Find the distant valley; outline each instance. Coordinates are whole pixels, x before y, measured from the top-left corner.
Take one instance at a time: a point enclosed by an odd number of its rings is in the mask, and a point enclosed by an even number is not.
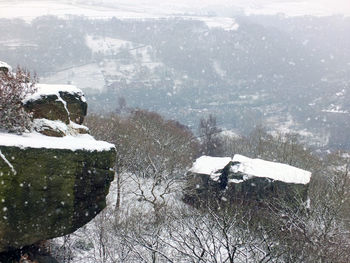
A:
[[[52,16],[38,17],[29,23],[19,19],[0,19],[0,59],[14,66],[19,64],[36,71],[43,83],[71,83],[83,89],[88,97],[91,112],[102,112],[115,111],[118,107],[118,98],[125,98],[128,107],[138,107],[156,111],[169,118],[179,120],[196,132],[199,119],[210,114],[217,116],[221,128],[247,134],[255,125],[262,125],[272,132],[297,132],[309,143],[320,149],[337,148],[350,149],[350,141],[345,134],[350,128],[350,96],[349,92],[350,66],[350,38],[346,32],[350,32],[350,19],[341,16],[323,17],[248,16],[238,15],[233,18],[202,16],[132,19],[94,19],[78,16],[62,19]]]

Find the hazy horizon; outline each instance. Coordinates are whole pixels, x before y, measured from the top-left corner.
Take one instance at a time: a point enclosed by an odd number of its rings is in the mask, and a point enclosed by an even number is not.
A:
[[[88,2],[81,0],[65,0],[61,1],[43,0],[28,0],[24,1],[18,0],[12,1],[4,0],[0,0],[0,18],[19,18],[29,19],[43,15],[84,15],[92,17],[109,17],[114,16],[122,18],[145,18],[162,17],[176,14],[177,15],[185,14],[196,15],[233,16],[236,14],[264,14],[268,15],[281,14],[288,16],[313,15],[318,16],[341,15],[350,16],[350,3],[346,0],[254,0],[238,0],[234,1],[222,0],[193,0],[189,1],[181,0],[165,0],[161,1],[157,0],[134,0],[130,1],[124,0],[93,0]]]

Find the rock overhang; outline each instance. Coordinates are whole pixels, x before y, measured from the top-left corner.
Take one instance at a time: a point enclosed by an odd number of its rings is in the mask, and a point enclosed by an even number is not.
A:
[[[116,150],[114,145],[107,142],[95,140],[88,132],[88,128],[81,125],[87,112],[87,105],[83,92],[79,89],[71,85],[58,85],[36,84],[36,92],[28,95],[22,102],[26,110],[32,113],[31,131],[24,132],[20,134],[0,132],[0,252],[16,249],[44,240],[68,234],[83,226],[99,213],[106,205],[106,199],[111,181],[114,179],[114,170]]]

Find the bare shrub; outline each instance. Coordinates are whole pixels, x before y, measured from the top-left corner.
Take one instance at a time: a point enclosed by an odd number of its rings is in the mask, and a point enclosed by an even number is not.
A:
[[[5,130],[11,132],[15,132],[20,133],[25,131],[29,129],[30,120],[31,114],[25,111],[22,101],[26,96],[35,92],[35,83],[38,81],[35,75],[32,79],[30,72],[18,66],[15,73],[7,72],[8,73],[2,72],[0,74],[0,130]]]

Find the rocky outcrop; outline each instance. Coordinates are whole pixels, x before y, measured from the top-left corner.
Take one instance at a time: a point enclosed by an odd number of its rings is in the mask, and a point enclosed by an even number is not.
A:
[[[53,86],[44,85],[46,89],[38,89],[38,93],[32,95],[23,102],[28,110],[32,110],[38,119],[33,119],[33,132],[20,135],[5,133],[0,133],[0,252],[12,250],[33,244],[37,242],[68,234],[83,226],[98,214],[106,205],[106,196],[114,176],[115,149],[113,145],[105,142],[97,141],[91,136],[87,134],[87,128],[79,124],[83,121],[86,111],[86,103],[80,90],[70,86]]]
[[[54,121],[59,120],[67,124],[71,121],[78,124],[82,124],[85,116],[87,112],[87,104],[82,92],[78,89],[73,86],[69,85],[47,85],[39,84],[35,86],[39,91],[25,99],[24,106],[27,111],[32,113],[34,119],[46,119]]]
[[[259,205],[265,202],[271,203],[276,202],[293,205],[296,200],[306,200],[309,182],[311,177],[311,173],[301,169],[284,164],[255,159],[248,158],[241,155],[236,155],[232,158],[226,157],[224,158],[203,156],[196,160],[193,166],[187,173],[187,188],[185,192],[185,201],[197,205],[204,200],[230,202],[255,202]]]

